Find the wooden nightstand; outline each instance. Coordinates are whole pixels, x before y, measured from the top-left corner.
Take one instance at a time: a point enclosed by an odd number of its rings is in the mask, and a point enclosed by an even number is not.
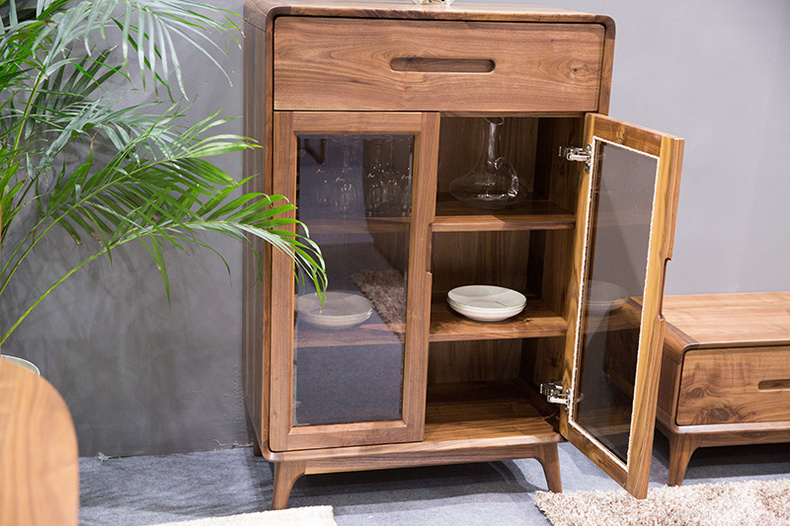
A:
[[[664,313],[667,320],[657,412],[657,427],[670,439],[670,456],[669,485],[682,484],[689,459],[697,447],[781,442],[790,441],[790,292],[766,293],[667,296],[664,300]]]

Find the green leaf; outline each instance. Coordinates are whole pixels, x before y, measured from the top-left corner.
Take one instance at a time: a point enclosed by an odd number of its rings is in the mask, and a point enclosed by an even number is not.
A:
[[[166,261],[167,247],[185,252],[190,245],[207,250],[219,257],[230,272],[226,259],[204,238],[203,233],[216,233],[246,244],[255,236],[292,259],[296,275],[310,278],[321,291],[326,284],[325,264],[316,243],[298,233],[307,229],[289,215],[295,208],[282,197],[240,192],[248,180],[237,181],[208,159],[254,147],[247,138],[219,131],[230,119],[220,119],[219,111],[190,123],[171,92],[187,97],[178,52],[187,45],[210,60],[227,79],[214,51],[222,49],[215,37],[218,32],[240,32],[232,18],[238,15],[190,0],[37,0],[35,10],[22,9],[19,0],[8,0],[8,13],[0,27],[0,178],[2,218],[0,301],[9,298],[5,292],[25,260],[42,256],[35,248],[57,230],[80,242],[83,259],[57,279],[32,303],[13,309],[22,312],[17,320],[6,320],[0,342],[5,341],[33,309],[68,278],[98,257],[112,258],[116,248],[130,242],[141,242],[158,268],[170,302],[170,282]],[[137,89],[137,83],[163,97],[160,103],[136,103],[117,95],[117,90]],[[129,68],[129,53],[136,54],[135,67]]]

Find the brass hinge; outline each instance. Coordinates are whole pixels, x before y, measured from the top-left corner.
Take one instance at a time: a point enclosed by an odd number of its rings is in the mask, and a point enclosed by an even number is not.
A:
[[[560,147],[559,156],[569,161],[584,162],[584,168],[587,173],[591,172],[592,168],[592,145],[588,144],[584,148],[576,147]]]
[[[561,382],[551,382],[549,383],[540,384],[540,393],[545,396],[548,402],[565,406],[566,412],[570,412],[572,400],[572,391],[568,388],[563,389]]]

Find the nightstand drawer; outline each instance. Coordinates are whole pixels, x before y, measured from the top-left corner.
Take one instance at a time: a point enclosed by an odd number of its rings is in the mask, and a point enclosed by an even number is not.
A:
[[[689,350],[684,354],[676,419],[677,425],[691,425],[768,422],[790,420],[790,346],[764,346],[743,348]]]
[[[522,23],[353,19],[281,16],[275,19],[274,40],[274,110],[362,110],[457,111],[528,112],[550,111],[556,113],[597,111],[599,97],[604,38],[604,26],[597,24]]]

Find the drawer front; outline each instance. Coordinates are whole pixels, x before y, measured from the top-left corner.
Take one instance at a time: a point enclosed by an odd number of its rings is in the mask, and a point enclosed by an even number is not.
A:
[[[680,388],[676,421],[678,425],[691,425],[766,422],[790,420],[790,346],[693,350],[685,353]]]
[[[275,19],[274,40],[274,109],[281,110],[405,110],[411,111],[585,112],[598,110],[604,37],[604,26],[596,24],[517,23],[349,19],[283,16]]]

